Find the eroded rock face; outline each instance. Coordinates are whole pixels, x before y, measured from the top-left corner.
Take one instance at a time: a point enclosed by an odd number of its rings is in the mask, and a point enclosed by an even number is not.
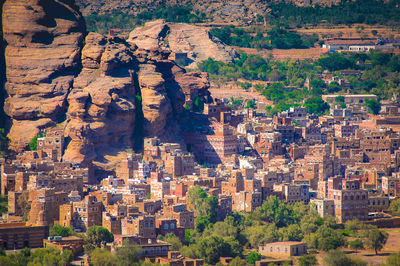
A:
[[[164,129],[168,118],[172,111],[171,103],[167,95],[166,89],[164,85],[165,81],[163,78],[161,73],[157,71],[156,66],[151,64],[144,64],[140,66],[140,71],[138,77],[139,84],[141,88],[142,103],[142,107],[144,119],[144,134],[147,136],[158,136],[162,135]]]
[[[71,162],[84,163],[92,161],[102,164],[107,156],[111,156],[134,146],[135,137],[157,136],[164,140],[179,141],[179,123],[187,89],[207,90],[209,86],[207,74],[201,73],[187,73],[174,62],[168,59],[170,52],[162,49],[158,41],[166,31],[165,25],[156,22],[153,29],[136,39],[148,40],[149,36],[158,40],[155,47],[139,45],[115,37],[110,39],[96,33],[90,33],[84,38],[85,26],[81,16],[74,4],[74,0],[6,0],[3,13],[4,37],[8,44],[6,48],[7,78],[6,88],[8,95],[4,108],[10,119],[10,129],[8,135],[11,141],[10,148],[19,151],[25,148],[31,139],[42,130],[60,123],[64,126],[64,132],[66,147],[62,158]]]
[[[57,123],[66,111],[66,99],[69,92],[72,88],[74,75],[79,70],[81,45],[85,30],[85,26],[82,16],[72,0],[61,1],[53,0],[42,1],[38,0],[8,0],[4,3],[2,17],[4,38],[7,43],[5,51],[7,82],[5,86],[8,96],[5,102],[5,111],[11,118],[11,127],[9,137],[11,141],[10,147],[16,150],[20,150],[38,133],[39,129]]]
[[[158,49],[145,50],[119,39],[106,40],[99,35],[91,33],[86,38],[86,43],[82,53],[82,71],[74,80],[74,87],[68,97],[69,108],[68,109],[65,136],[69,141],[63,159],[76,162],[83,163],[93,160],[101,160],[106,153],[118,153],[134,146],[134,137],[136,133],[142,136],[157,136],[163,139],[168,140],[179,138],[178,118],[182,112],[185,100],[184,89],[209,87],[207,75],[203,73],[192,73],[186,74],[184,70],[168,59],[169,53]]]
[[[127,45],[122,42],[107,41],[99,34],[90,33],[86,38],[86,44],[82,53],[82,60],[83,70],[75,80],[74,87],[68,98],[69,107],[65,135],[70,141],[64,154],[64,160],[83,163],[95,159],[102,152],[115,148],[125,149],[133,146],[131,141],[135,127],[135,108],[134,61],[133,50]]]
[[[161,47],[174,53],[187,53],[188,57],[187,64],[189,68],[196,68],[197,64],[198,63],[209,58],[219,61],[226,62],[231,62],[239,56],[235,50],[225,45],[217,39],[210,36],[207,28],[187,24],[177,23],[167,23],[163,20],[158,20],[146,23],[143,27],[138,27],[129,34],[128,42],[136,45],[140,48],[148,50],[157,47]]]

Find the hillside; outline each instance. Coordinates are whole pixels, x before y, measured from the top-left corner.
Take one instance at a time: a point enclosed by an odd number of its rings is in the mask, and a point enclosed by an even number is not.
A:
[[[135,15],[141,12],[152,10],[161,5],[191,5],[195,11],[202,12],[214,18],[214,22],[240,21],[244,20],[249,21],[254,20],[257,16],[265,13],[270,3],[293,3],[299,6],[309,6],[314,4],[327,5],[331,5],[340,2],[339,0],[273,0],[269,1],[259,0],[250,1],[242,0],[226,0],[222,1],[210,0],[201,0],[197,1],[187,0],[149,0],[145,1],[141,0],[77,0],[77,4],[79,5],[82,12],[85,16],[93,14],[105,14],[115,12],[127,13],[130,14]]]

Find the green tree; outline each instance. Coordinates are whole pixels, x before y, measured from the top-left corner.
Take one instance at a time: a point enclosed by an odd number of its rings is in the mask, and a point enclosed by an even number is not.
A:
[[[30,142],[28,144],[30,150],[32,151],[36,151],[37,149],[37,142],[38,138],[44,137],[46,135],[42,133],[43,134],[40,134],[32,138]]]
[[[318,264],[318,262],[315,255],[304,255],[300,257],[298,261],[299,262],[299,266],[313,266]]]
[[[194,259],[201,258],[201,254],[200,256],[198,248],[196,244],[192,244],[188,246],[182,246],[182,248],[180,250],[181,254],[186,257]]]
[[[25,258],[29,261],[28,265],[69,265],[73,258],[72,251],[67,250],[62,253],[58,249],[51,247],[46,248],[40,248],[33,251],[32,252],[28,249],[21,251],[18,255],[13,257],[12,260],[17,260],[21,261],[21,258]]]
[[[210,196],[199,186],[194,186],[189,189],[187,194],[188,200],[193,208],[197,216],[196,221],[196,227],[200,233],[211,223],[216,223],[217,217],[218,199],[214,196]]]
[[[328,85],[328,88],[327,89],[329,93],[335,93],[341,90],[341,89],[340,85],[336,82],[332,82]]]
[[[320,89],[325,88],[325,82],[322,80],[317,79],[313,79],[312,81],[311,79],[310,86],[312,88],[318,88]]]
[[[164,238],[164,241],[169,242],[167,243],[171,244],[170,250],[175,251],[176,251],[180,250],[182,246],[182,242],[181,241],[175,234],[171,233],[167,234],[166,234]]]
[[[275,223],[279,227],[283,227],[293,223],[294,214],[292,210],[288,208],[288,207],[284,202],[280,200],[275,196],[270,196],[264,201],[263,205],[257,208],[254,213],[255,216],[264,221],[271,223]]]
[[[88,250],[92,250],[97,247],[100,248],[103,241],[109,243],[114,241],[114,237],[112,233],[107,229],[101,226],[92,226],[87,229],[86,236],[87,243],[86,247]]]
[[[252,251],[253,252],[250,252],[246,260],[247,263],[250,264],[254,265],[256,261],[260,260],[262,257],[262,255],[260,253]]]
[[[73,234],[73,230],[69,227],[65,227],[60,225],[53,225],[51,226],[50,227],[50,236],[60,236],[65,237],[69,236]]]
[[[139,246],[131,244],[127,242],[122,244],[122,246],[117,248],[115,254],[118,260],[118,264],[121,265],[139,265],[140,259],[140,253],[141,249]]]
[[[244,108],[251,109],[256,109],[257,107],[256,108],[256,103],[252,100],[248,100],[246,104],[246,107]]]
[[[362,229],[364,228],[364,224],[358,220],[356,219],[352,219],[354,220],[350,220],[346,221],[345,225],[345,229],[353,232],[357,232]]]
[[[300,241],[304,238],[303,233],[299,225],[297,224],[291,224],[290,226],[284,227],[279,230],[279,232],[281,235],[281,240],[284,241]]]
[[[324,69],[326,69],[330,71],[334,71],[351,68],[354,66],[354,62],[353,62],[348,58],[341,54],[337,53],[333,53],[319,59],[318,58],[317,64],[319,64]]]
[[[344,103],[345,101],[345,97],[340,95],[340,96],[335,97],[335,102],[340,103]]]
[[[375,115],[379,114],[379,113],[381,109],[381,105],[379,101],[374,99],[366,99],[365,104],[366,107],[368,107],[370,113],[374,114]]]
[[[268,225],[255,225],[249,226],[245,228],[244,233],[249,243],[253,248],[257,248],[261,245],[267,243],[279,241],[280,236],[275,224],[270,224]]]
[[[238,257],[236,257],[227,265],[232,266],[245,266],[247,265],[246,261],[237,256]]]
[[[61,254],[61,260],[63,261],[64,265],[70,265],[74,258],[73,254],[71,250],[65,249]]]
[[[38,136],[36,136],[32,138],[28,145],[29,145],[29,149],[32,151],[38,150],[37,149],[37,142]]]
[[[356,239],[354,240],[349,242],[349,248],[354,250],[356,251],[364,248],[364,247],[363,243],[361,239]]]
[[[312,99],[307,99],[304,104],[304,107],[306,107],[308,113],[314,114],[317,115],[323,115],[326,111],[330,109],[330,108],[329,104],[322,100],[322,98],[310,98]]]
[[[204,258],[205,262],[209,264],[214,264],[218,262],[221,256],[222,257],[227,257],[232,256],[232,253],[230,245],[224,241],[224,239],[218,236],[212,236],[201,240],[199,244],[198,245],[198,251],[201,257]]]
[[[395,215],[400,216],[400,199],[396,199],[391,202],[389,207],[388,210],[391,214]]]
[[[366,239],[365,242],[367,246],[375,251],[375,254],[378,254],[378,250],[379,252],[384,246],[388,238],[388,233],[385,231],[377,229],[371,229],[365,231],[365,235]]]
[[[117,266],[118,264],[118,258],[109,251],[105,249],[99,248],[97,248],[90,252],[90,255],[89,255],[91,263],[95,266]]]
[[[400,55],[396,55],[392,57],[389,63],[390,70],[393,72],[400,72]]]
[[[346,255],[343,251],[339,250],[330,250],[323,259],[324,263],[324,265],[331,266],[365,266],[368,264],[367,263],[361,260],[357,259],[353,259]]]
[[[340,232],[328,227],[326,225],[319,227],[316,233],[310,235],[305,237],[306,242],[308,243],[309,247],[315,248],[324,251],[328,251],[334,249],[336,249],[345,245],[346,241],[342,234]]]
[[[194,99],[193,104],[193,110],[197,112],[202,112],[204,109],[204,102],[203,98],[202,98],[198,96]]]
[[[390,54],[378,51],[372,51],[369,56],[371,60],[371,63],[375,66],[382,66],[387,64],[390,60]]]

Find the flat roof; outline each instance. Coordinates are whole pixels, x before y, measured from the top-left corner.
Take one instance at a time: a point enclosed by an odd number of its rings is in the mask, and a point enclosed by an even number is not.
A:
[[[284,241],[280,242],[276,242],[268,243],[265,245],[293,245],[306,244],[305,242],[297,241]]]
[[[8,223],[0,224],[0,229],[12,228],[16,228],[31,227],[31,228],[34,227],[43,227],[45,226],[41,226],[28,224],[24,222],[18,222],[14,223]]]

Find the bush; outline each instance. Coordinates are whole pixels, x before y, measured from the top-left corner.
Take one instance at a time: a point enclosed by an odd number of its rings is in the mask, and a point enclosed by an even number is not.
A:
[[[250,253],[247,258],[246,261],[248,263],[254,265],[256,261],[260,260],[262,257],[260,253],[256,252],[250,252]]]
[[[314,114],[317,115],[323,115],[326,111],[330,109],[330,108],[329,104],[322,100],[322,98],[312,98],[307,100],[306,100],[304,104],[304,107],[306,107],[308,113]]]
[[[358,239],[356,239],[354,240],[349,242],[349,248],[358,251],[356,250],[364,249],[364,246],[362,240]]]
[[[353,259],[346,255],[343,251],[339,250],[332,250],[327,253],[327,255],[323,258],[325,264],[323,265],[332,266],[365,266],[368,264],[360,259]]]
[[[60,236],[65,237],[69,236],[73,234],[73,229],[69,228],[71,227],[66,227],[59,225],[52,225],[50,228],[50,236]]]
[[[369,112],[375,115],[379,114],[379,113],[381,109],[381,105],[379,101],[374,99],[366,99],[365,104],[365,106],[367,106],[369,110]]]
[[[101,226],[92,226],[87,229],[86,236],[87,245],[85,247],[87,251],[90,251],[97,247],[99,248],[103,242],[109,243],[114,241],[114,237],[112,233],[107,229]]]
[[[301,256],[298,261],[299,261],[299,266],[313,266],[318,264],[318,262],[315,256],[316,255],[303,255],[305,256]]]

